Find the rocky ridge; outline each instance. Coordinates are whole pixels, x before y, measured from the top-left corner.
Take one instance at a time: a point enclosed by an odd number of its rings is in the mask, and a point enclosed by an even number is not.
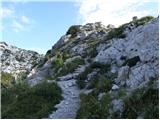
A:
[[[159,28],[158,30],[159,22],[159,18],[153,18],[149,16],[134,20],[117,28],[111,25],[110,24],[107,28],[100,23],[92,23],[81,26],[82,25],[75,26],[71,26],[65,35],[61,37],[59,41],[46,53],[47,60],[38,71],[31,75],[28,79],[28,83],[32,86],[44,80],[47,80],[56,82],[62,90],[64,99],[56,106],[57,110],[52,112],[48,117],[50,118],[105,118],[158,118],[158,102],[157,104],[158,96],[157,92],[158,90],[158,70],[159,72],[158,63],[158,49],[159,41],[158,43]],[[75,74],[75,70],[79,68],[80,65],[87,66],[85,69]],[[73,99],[73,95],[76,95],[77,99]],[[71,105],[71,101],[76,104]]]
[[[12,74],[15,79],[16,80],[19,75],[23,73],[29,73],[32,69],[34,67],[40,62],[41,59],[42,61],[43,55],[41,55],[36,52],[29,50],[25,50],[20,48],[14,47],[16,46],[8,45],[8,44],[4,42],[0,42],[0,48],[1,64],[1,70],[2,72]]]

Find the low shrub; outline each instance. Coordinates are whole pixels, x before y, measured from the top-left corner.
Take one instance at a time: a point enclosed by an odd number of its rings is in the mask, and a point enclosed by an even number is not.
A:
[[[125,38],[126,36],[124,33],[124,31],[125,27],[123,26],[118,27],[120,28],[115,28],[111,30],[108,34],[107,39],[118,38]]]
[[[85,87],[86,85],[85,80],[87,79],[87,75],[92,72],[93,69],[89,66],[85,69],[85,71],[79,74],[77,78],[77,81],[76,82],[79,88],[81,89]]]
[[[79,26],[80,25],[73,25],[75,26],[71,26],[67,32],[66,35],[71,34],[71,37],[76,37],[78,31],[79,32],[80,31]]]
[[[57,104],[58,104],[61,99],[62,99],[61,94],[61,89],[54,83],[49,83],[43,82],[45,83],[41,83],[31,88],[26,85],[18,85],[11,88],[2,90],[2,98],[1,96],[2,102],[2,110],[2,118],[5,119],[7,118],[12,119],[31,119],[48,117],[49,113],[54,110],[57,110],[53,107]]]
[[[46,63],[48,59],[46,58],[44,58],[41,60],[40,61],[37,65],[37,69],[38,68],[44,67],[42,66]]]
[[[14,78],[12,75],[13,74],[2,72],[1,73],[1,83],[2,87],[6,88],[11,86],[11,85],[15,83]]]
[[[125,106],[123,114],[123,118],[131,118],[133,119],[138,117],[139,113],[143,113],[143,117],[146,119],[158,119],[159,117],[159,90],[154,88],[149,87],[146,89],[138,89],[132,93],[132,95],[128,97],[125,101]]]
[[[59,54],[58,53],[57,58],[52,61],[52,69],[53,67],[56,73],[59,69],[60,68],[62,67],[64,63],[62,54]]]
[[[127,65],[130,67],[132,67],[136,65],[138,61],[139,63],[140,59],[139,56],[135,56],[135,57],[129,59],[124,62],[122,66]]]
[[[117,97],[120,98],[124,97],[126,94],[126,92],[124,88],[120,88],[117,93]]]
[[[97,78],[99,78],[98,81],[98,83],[96,87],[96,91],[98,91],[98,93],[107,92],[111,89],[112,85],[112,80],[108,79],[106,76],[102,75],[101,75]]]
[[[110,69],[110,65],[108,64],[103,64],[96,62],[94,62],[88,66],[85,70],[85,71],[80,74],[79,75],[77,78],[77,83],[80,89],[81,87],[81,89],[84,88],[86,85],[85,80],[87,79],[87,75],[93,71],[95,69],[100,69],[100,74],[102,74],[107,73]],[[96,82],[95,78],[96,80],[97,78],[98,77],[94,78],[93,85],[95,83],[94,82],[95,80]],[[92,85],[90,86],[89,87],[93,86]]]
[[[86,52],[87,56],[90,56],[92,58],[96,57],[98,53],[98,50],[97,52],[96,48],[100,42],[100,40],[90,40],[92,41],[87,41],[87,44],[90,46],[88,47]]]
[[[97,85],[99,81],[98,82],[98,78],[99,76],[97,74],[96,76],[92,78],[87,87],[87,89],[91,89],[96,88]]]
[[[78,109],[76,118],[81,119],[105,119],[107,118],[109,113],[109,109],[110,105],[109,105],[111,101],[110,95],[108,94],[104,95],[101,100],[101,102],[98,101],[96,97],[95,97],[91,94],[87,95],[83,94],[80,98],[81,98],[81,104],[79,110]]]
[[[144,17],[143,17],[135,21],[134,23],[136,26],[143,25],[148,22],[152,20],[153,19],[155,18],[151,16],[146,16]]]
[[[57,75],[58,76],[62,76],[66,75],[70,73],[73,73],[76,68],[78,68],[78,66],[83,64],[86,62],[81,58],[75,58],[74,60],[62,66],[61,69]]]
[[[93,119],[100,118],[101,110],[100,112],[100,107],[98,103],[98,102],[95,97],[91,95],[87,95],[83,94],[80,98],[81,98],[81,105],[78,111],[77,110],[77,114],[76,118],[79,119]]]
[[[28,82],[26,80],[28,72],[20,72],[17,76],[16,83],[17,85],[26,84]]]
[[[52,50],[48,50],[46,53],[45,58],[47,58],[48,61],[52,56],[51,51]]]

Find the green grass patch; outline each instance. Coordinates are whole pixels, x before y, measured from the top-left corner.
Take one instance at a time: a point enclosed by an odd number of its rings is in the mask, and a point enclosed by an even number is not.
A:
[[[100,74],[102,74],[107,73],[110,69],[110,65],[108,64],[103,64],[96,62],[94,62],[88,66],[85,70],[85,71],[80,74],[79,75],[77,78],[77,84],[81,90],[82,89],[86,86],[85,80],[87,79],[87,75],[93,71],[95,69],[100,69]],[[94,83],[95,85],[94,81],[97,81],[94,79],[98,79],[96,78],[93,79],[93,85]],[[94,87],[92,85],[89,87]]]
[[[146,88],[148,89],[138,89],[132,93],[132,95],[128,97],[125,101],[125,108],[123,114],[123,118],[130,118],[134,119],[135,117],[135,120],[138,116],[140,112],[141,113],[145,119],[158,119],[159,117],[159,90],[151,87]]]
[[[82,94],[80,98],[81,98],[81,105],[78,111],[77,110],[77,114],[76,118],[81,119],[103,119],[107,118],[109,113],[109,109],[110,105],[109,105],[111,101],[111,99],[109,94],[107,94],[103,96],[101,101],[99,103],[96,97],[91,94],[88,95]]]
[[[74,60],[66,64],[62,64],[64,65],[62,66],[60,71],[59,72],[56,76],[60,77],[61,76],[68,75],[66,74],[73,73],[74,72],[76,68],[78,68],[79,65],[82,65],[86,62],[81,58],[75,58]]]
[[[146,16],[144,17],[143,17],[135,21],[134,23],[136,26],[143,25],[148,22],[152,20],[153,19],[155,18],[151,16]]]
[[[108,34],[107,39],[118,38],[125,38],[126,36],[124,33],[125,27],[123,26],[118,27],[120,28],[115,28],[111,30]]]
[[[98,45],[100,42],[101,41],[97,39],[97,40],[86,41],[88,42],[86,43],[90,46],[88,47],[86,52],[87,56],[90,56],[92,58],[96,57],[98,53],[98,51],[96,49]]]
[[[81,89],[85,87],[86,86],[85,79],[86,79],[88,74],[92,72],[93,69],[89,66],[85,69],[85,71],[79,74],[77,78],[77,81],[76,82],[79,88]]]
[[[54,110],[55,110],[54,106],[59,103],[60,100],[62,99],[61,94],[61,89],[54,83],[49,83],[43,82],[45,83],[41,83],[31,88],[26,85],[18,85],[11,88],[2,90],[2,104],[1,108],[2,107],[1,112],[3,120],[4,119],[8,118],[9,119],[26,119],[43,118],[48,117],[49,113]]]
[[[15,81],[14,80],[14,76],[13,78],[12,74],[3,72],[1,72],[1,82],[2,88],[6,88],[12,86],[12,83],[13,85]]]
[[[107,76],[101,75],[100,74],[98,81],[98,83],[96,87],[96,91],[99,93],[103,92],[107,92],[111,89],[113,81],[112,83],[112,80],[108,79]]]
[[[81,100],[81,105],[78,111],[77,110],[77,114],[76,118],[79,119],[93,119],[100,118],[99,114],[100,115],[101,114],[100,107],[97,100],[94,96],[90,95],[87,95],[83,94],[80,96]]]
[[[59,69],[60,68],[63,66],[64,62],[62,54],[58,54],[56,59],[52,61],[52,69],[53,67],[56,73]]]

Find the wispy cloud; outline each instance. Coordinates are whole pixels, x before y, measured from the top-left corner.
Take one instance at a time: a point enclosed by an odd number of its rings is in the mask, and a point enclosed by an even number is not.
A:
[[[15,32],[18,32],[23,30],[24,28],[24,26],[20,23],[16,21],[13,21],[12,25],[11,26]]]
[[[3,25],[2,23],[3,30],[8,29],[10,29],[16,32],[19,32],[29,30],[35,21],[29,17],[25,15],[24,14],[22,11],[16,11],[16,8],[18,4],[19,6],[22,2],[23,1],[19,2],[14,2],[16,1],[12,2],[14,1],[10,2],[10,6],[4,7],[4,6],[0,8],[0,17],[2,21],[3,19]],[[6,23],[7,20],[7,25]]]
[[[28,30],[29,26],[33,25],[31,24],[32,22],[32,20],[28,18],[28,17],[23,15],[23,16],[20,17],[22,18],[17,19],[12,22],[11,28],[16,32],[24,31]]]
[[[12,17],[14,13],[15,12],[13,8],[0,7],[0,15],[1,19],[8,18],[8,17]]]
[[[26,24],[30,24],[30,19],[26,16],[23,15],[21,18],[22,23]]]
[[[75,4],[79,6],[79,15],[78,22],[80,22],[84,24],[89,22],[93,22],[100,21],[104,24],[108,25],[109,24],[113,24],[117,26],[126,22],[130,21],[134,15],[135,16],[142,17],[142,16],[149,15],[154,12],[157,12],[157,16],[158,14],[158,8],[153,10],[153,9],[148,6],[149,7],[147,9],[143,9],[143,7],[144,5],[148,5],[148,3],[157,3],[158,5],[158,1],[156,0],[120,0],[122,1],[116,0],[77,0],[77,4]],[[141,8],[140,10],[138,9]]]
[[[23,3],[30,2],[75,2],[77,0],[2,0],[3,2],[7,2],[5,1],[10,2],[16,2],[14,3],[19,2]]]

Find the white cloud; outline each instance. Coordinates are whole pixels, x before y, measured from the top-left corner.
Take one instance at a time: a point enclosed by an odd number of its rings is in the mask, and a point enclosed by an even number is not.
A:
[[[1,19],[5,18],[12,17],[12,16],[14,13],[14,9],[3,7],[1,7],[0,10],[0,17]]]
[[[7,2],[5,1],[10,2],[15,2],[13,3],[19,2],[23,3],[30,2],[75,2],[77,0],[2,0],[0,1]]]
[[[21,18],[22,23],[26,24],[30,24],[30,19],[27,17],[23,15]]]
[[[16,11],[16,6],[13,2],[11,5],[10,3],[10,6],[5,7],[1,7],[0,10],[0,18],[3,22],[1,28],[3,28],[3,30],[8,29],[10,29],[16,32],[26,31],[27,30],[31,29],[32,26],[33,28],[33,23],[35,23],[35,21],[28,17],[24,15],[23,11]],[[21,4],[21,1],[20,3],[16,2],[18,3],[16,4]]]
[[[147,3],[153,2],[158,4],[157,1],[157,0],[121,0],[77,0],[77,4],[79,7],[79,16],[78,21],[83,23],[84,24],[90,22],[94,22],[101,21],[104,25],[113,24],[117,26],[123,24],[123,23],[131,21],[132,17],[135,16],[141,17],[147,15],[151,15],[152,12],[153,14],[153,9],[149,8],[149,5],[147,10],[142,8],[143,5],[147,5]],[[159,11],[155,9],[154,13],[155,12],[159,13],[157,12]],[[138,10],[139,9],[141,10]]]
[[[25,31],[30,27],[32,22],[28,17],[23,15],[21,18],[17,19],[16,19],[13,21],[11,26],[14,31],[16,32]]]
[[[23,31],[24,29],[24,25],[16,21],[13,21],[12,26],[11,24],[12,29],[16,32]]]

